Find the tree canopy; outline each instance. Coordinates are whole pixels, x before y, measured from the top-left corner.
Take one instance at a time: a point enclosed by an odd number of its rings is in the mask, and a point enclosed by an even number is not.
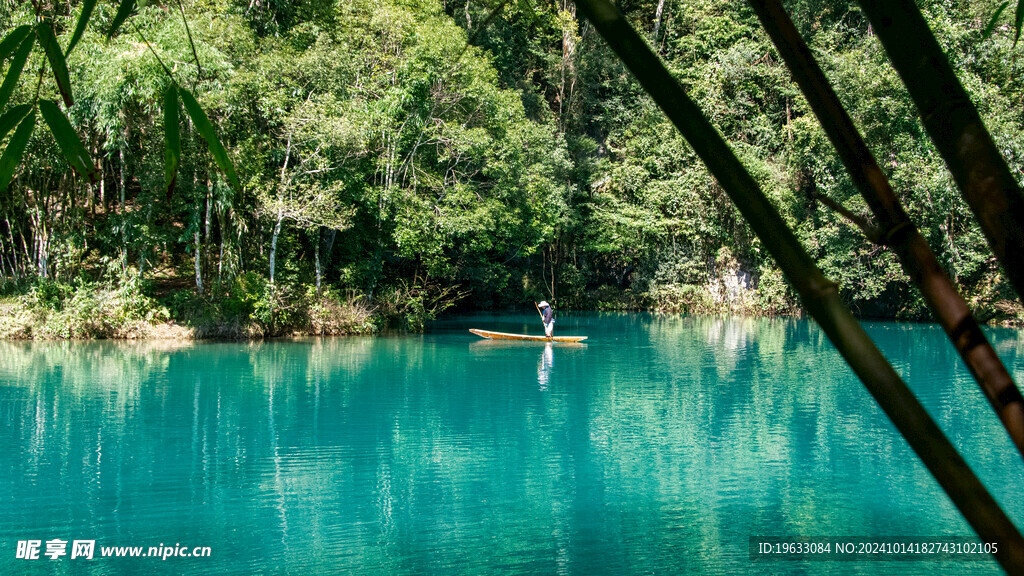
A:
[[[136,279],[145,295],[159,298],[174,316],[226,299],[267,325],[286,325],[290,297],[325,290],[421,319],[455,303],[486,308],[545,298],[564,308],[645,307],[697,311],[733,306],[729,286],[741,285],[745,311],[784,312],[797,306],[777,267],[708,170],[571,3],[327,0],[306,3],[187,0],[177,3],[92,2],[6,3],[0,10],[5,81],[0,87],[1,174],[9,184],[0,198],[0,270],[6,290],[20,293],[41,281],[68,284]],[[620,2],[619,6],[728,142],[847,302],[863,315],[923,319],[928,312],[892,253],[870,242],[834,205],[856,214],[868,210],[752,10],[742,3],[683,0]],[[786,5],[914,222],[981,317],[1020,318],[1021,309],[917,115],[917,110],[861,10],[842,1],[790,1]],[[1015,174],[1021,171],[1021,84],[1011,9],[993,21],[999,3],[980,1],[923,3],[931,27]]]

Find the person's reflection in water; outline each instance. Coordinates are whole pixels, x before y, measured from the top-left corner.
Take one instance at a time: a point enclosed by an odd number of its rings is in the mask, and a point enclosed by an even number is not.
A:
[[[543,391],[547,390],[550,373],[553,363],[553,347],[551,343],[546,343],[538,365],[538,382],[539,390]]]

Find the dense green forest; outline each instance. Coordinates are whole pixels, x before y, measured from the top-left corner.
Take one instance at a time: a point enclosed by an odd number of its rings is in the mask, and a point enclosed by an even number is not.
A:
[[[90,179],[73,169],[52,130],[36,127],[0,201],[0,335],[8,337],[134,336],[169,319],[209,336],[366,332],[392,325],[416,329],[445,309],[520,307],[544,298],[563,309],[645,308],[695,312],[788,313],[798,307],[780,272],[700,160],[569,0],[464,1],[436,0],[184,0],[143,5],[108,39],[118,4],[101,0],[67,60],[74,104],[63,108],[96,169]],[[846,300],[864,316],[923,320],[929,313],[891,252],[867,241],[857,227],[833,208],[837,202],[856,214],[868,211],[752,11],[742,2],[695,0],[622,0],[619,5],[730,143]],[[867,21],[856,6],[836,0],[802,0],[785,3],[912,217],[981,319],[1016,320],[1024,315]],[[1009,12],[988,38],[982,34],[999,1],[918,2],[1013,171],[1024,169],[1021,63]],[[46,18],[61,50],[67,50],[85,2],[0,1],[0,32]],[[0,86],[10,96],[5,108],[63,98],[43,50],[32,50],[19,80]],[[214,125],[234,170],[226,175],[192,116],[166,97],[175,84],[196,99]],[[180,164],[170,187],[165,145],[168,121],[180,127]],[[19,133],[6,126],[0,172]],[[5,75],[19,57],[0,46]]]

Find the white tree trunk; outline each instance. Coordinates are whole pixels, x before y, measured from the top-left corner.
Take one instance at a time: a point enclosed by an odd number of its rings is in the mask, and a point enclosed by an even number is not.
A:
[[[119,161],[120,165],[119,182],[119,201],[118,210],[121,217],[122,243],[122,273],[126,274],[128,266],[127,226],[123,222],[125,216],[125,192],[126,182],[125,169],[126,167],[124,157],[123,149],[119,149]]]
[[[318,229],[315,245],[315,262],[316,284],[316,293],[318,297],[321,293],[321,284],[322,274],[320,253],[321,251],[320,247],[321,243],[320,238],[320,232]]]
[[[225,246],[227,234],[225,223],[224,207],[219,207],[216,214],[220,231],[220,245],[217,270],[217,280],[215,290],[218,294],[222,285],[224,261]]]
[[[270,283],[273,285],[275,280],[275,269],[276,247],[284,216],[283,199],[287,182],[287,169],[290,158],[290,151],[293,133],[290,133],[288,139],[286,147],[286,153],[280,176],[280,184],[278,190],[278,209],[276,221],[272,234],[272,240],[269,258]]]
[[[44,279],[48,278],[47,244],[45,236],[41,235],[38,241],[38,272],[40,277]]]
[[[283,219],[283,211],[279,211],[273,231],[271,246],[269,257],[269,263],[270,283],[273,284],[275,277],[275,265],[276,249]]]
[[[657,44],[658,35],[660,27],[663,12],[664,8],[665,0],[659,0],[659,2],[656,11],[656,16],[654,28],[653,33],[653,42]]]
[[[201,266],[201,250],[200,233],[197,227],[194,236],[195,245],[194,252],[194,264],[197,290],[199,294],[203,294],[203,288]]]
[[[211,250],[210,244],[211,238],[211,213],[213,201],[212,194],[213,187],[212,180],[208,178],[207,183],[206,210],[205,213],[205,245],[204,249],[205,253],[204,258],[205,265],[207,268],[207,272],[210,273],[209,267],[210,267],[211,258],[210,254]]]

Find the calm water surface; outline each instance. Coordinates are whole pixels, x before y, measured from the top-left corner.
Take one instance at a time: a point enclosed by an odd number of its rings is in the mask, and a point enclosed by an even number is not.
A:
[[[479,340],[465,328],[541,333],[535,316],[465,316],[432,325],[425,335],[248,343],[0,343],[0,573],[114,574],[119,573],[597,574],[762,573],[777,574],[998,574],[995,562],[750,562],[749,537],[971,536],[970,529],[816,327],[805,321],[622,315],[560,315],[557,332],[590,335],[587,345],[504,344]],[[1018,526],[1024,521],[1024,465],[940,331],[930,326],[877,323],[866,327]],[[210,546],[210,558],[15,559],[18,540],[54,540],[96,540],[96,555],[106,546]],[[1018,381],[1024,380],[1024,342],[1014,330],[989,333]]]

